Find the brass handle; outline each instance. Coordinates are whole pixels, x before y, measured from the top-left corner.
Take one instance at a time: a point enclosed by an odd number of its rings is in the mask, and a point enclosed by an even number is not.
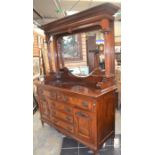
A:
[[[84,107],[88,107],[88,102],[84,101],[83,100],[82,104]]]
[[[87,115],[82,112],[77,112],[77,114],[78,116],[88,118],[88,115]]]

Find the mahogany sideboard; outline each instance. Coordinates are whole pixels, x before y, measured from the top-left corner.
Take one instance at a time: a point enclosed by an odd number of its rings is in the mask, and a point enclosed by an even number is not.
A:
[[[78,84],[67,84],[67,88],[63,84],[53,85],[48,84],[46,85],[41,85],[38,87],[39,103],[41,118],[42,123],[45,122],[55,127],[59,131],[76,139],[89,147],[94,151],[99,149],[102,145],[110,136],[114,137],[115,131],[115,87],[110,87],[103,91],[99,90],[95,90],[95,89],[77,85]]]
[[[44,83],[37,85],[38,91],[39,106],[41,117],[42,123],[47,123],[52,126],[58,130],[62,133],[67,135],[75,139],[84,144],[94,151],[96,155],[100,149],[105,141],[110,137],[115,137],[115,109],[116,97],[115,92],[116,88],[115,79],[115,66],[114,59],[115,61],[114,46],[114,19],[113,15],[118,11],[119,7],[109,3],[106,3],[101,5],[67,17],[58,20],[47,24],[42,26],[42,28],[45,32],[48,46],[48,54],[50,65],[50,71],[49,75],[46,75]],[[62,49],[60,47],[60,39],[64,36],[79,33],[92,31],[94,30],[99,30],[104,34],[104,39],[105,70],[104,71],[97,67],[86,77],[78,77],[71,74],[69,70],[64,66],[64,61],[62,53]],[[53,47],[51,50],[51,39],[53,43],[52,45]]]

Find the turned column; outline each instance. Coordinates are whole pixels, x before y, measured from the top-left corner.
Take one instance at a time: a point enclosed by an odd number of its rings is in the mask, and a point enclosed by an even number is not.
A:
[[[54,36],[46,35],[47,41],[48,55],[49,62],[50,66],[50,72],[54,72],[52,71],[56,72],[58,71],[60,67],[59,58],[57,43],[58,38],[56,37],[58,36]]]
[[[53,36],[53,48],[54,56],[55,66],[56,72],[58,72],[60,68],[59,57],[58,48],[57,44],[58,38],[57,36]]]
[[[115,59],[114,44],[114,24],[113,20],[103,19],[100,23],[100,25],[102,28],[104,36],[104,46],[105,62],[105,73],[106,77],[109,77],[114,76],[115,72]]]
[[[47,47],[48,51],[48,57],[50,69],[50,72],[53,72],[53,66],[52,61],[52,57],[51,44],[51,39],[50,35],[48,35],[46,34]]]
[[[62,38],[60,36],[57,42],[58,52],[59,65],[61,65],[58,67],[63,68],[64,68],[64,61],[62,53],[62,49],[61,42]]]

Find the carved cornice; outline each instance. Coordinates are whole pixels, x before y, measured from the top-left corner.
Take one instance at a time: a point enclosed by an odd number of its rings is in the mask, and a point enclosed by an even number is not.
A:
[[[73,29],[74,31],[80,29],[82,25],[84,29],[87,25],[94,23],[99,22],[103,19],[115,20],[114,19],[113,15],[119,10],[119,7],[109,3],[104,3],[104,4],[94,7],[76,14],[69,16],[66,17],[50,23],[43,26],[42,27],[46,33],[57,34],[61,32],[63,33],[66,32],[71,33]],[[91,27],[91,26],[92,25],[88,26]]]

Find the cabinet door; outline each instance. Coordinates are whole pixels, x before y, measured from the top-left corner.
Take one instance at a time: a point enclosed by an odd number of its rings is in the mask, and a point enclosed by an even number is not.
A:
[[[90,142],[94,141],[95,134],[94,136],[93,133],[93,132],[97,132],[95,130],[95,117],[94,119],[93,115],[90,114],[81,110],[77,109],[75,109],[74,114],[75,124],[75,128],[76,136],[77,136],[83,140],[86,141]]]

